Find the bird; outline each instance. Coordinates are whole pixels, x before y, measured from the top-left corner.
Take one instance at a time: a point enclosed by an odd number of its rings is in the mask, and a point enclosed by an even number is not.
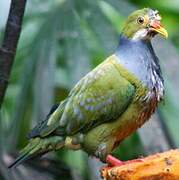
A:
[[[8,167],[10,168],[15,167],[25,161],[35,157],[40,156],[51,151],[55,151],[65,147],[69,149],[76,150],[80,149],[84,151],[90,156],[98,158],[105,163],[120,164],[119,160],[111,155],[112,151],[127,137],[144,124],[154,112],[159,102],[164,99],[164,83],[158,58],[152,46],[151,39],[158,34],[165,38],[169,37],[167,31],[161,24],[161,17],[158,11],[150,8],[144,8],[132,12],[128,17],[119,36],[119,43],[114,53],[82,78],[71,90],[66,98],[58,104],[54,105],[45,119],[37,124],[28,134],[29,142],[21,152],[19,157]]]

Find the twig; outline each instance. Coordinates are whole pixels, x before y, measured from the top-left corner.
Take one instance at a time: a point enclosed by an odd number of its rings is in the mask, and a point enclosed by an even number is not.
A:
[[[8,18],[5,30],[4,37],[1,48],[0,49],[0,107],[1,107],[5,94],[7,87],[10,74],[16,51],[17,46],[20,35],[23,17],[25,9],[26,1],[27,0],[12,0]]]

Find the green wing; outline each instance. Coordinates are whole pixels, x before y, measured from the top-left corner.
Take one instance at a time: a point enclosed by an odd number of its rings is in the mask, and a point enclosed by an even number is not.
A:
[[[119,71],[113,63],[108,59],[98,66],[92,71],[79,81],[76,85],[71,91],[69,95],[65,101],[63,101],[44,123],[37,125],[36,129],[40,130],[37,134],[43,137],[48,135],[56,131],[60,132],[64,135],[72,135],[79,132],[84,132],[96,126],[105,122],[117,119],[126,109],[131,102],[134,96],[135,92],[135,87],[129,83],[125,78],[121,76]]]
[[[60,120],[60,127],[64,127],[67,134],[72,135],[80,131],[87,131],[92,128],[96,126],[105,122],[117,119],[125,110],[131,102],[135,93],[135,89],[133,85],[132,85],[124,78],[120,75],[119,71],[110,60],[107,60],[104,62],[88,74],[82,79],[79,82],[74,88],[69,95],[67,104],[66,105],[62,116]]]

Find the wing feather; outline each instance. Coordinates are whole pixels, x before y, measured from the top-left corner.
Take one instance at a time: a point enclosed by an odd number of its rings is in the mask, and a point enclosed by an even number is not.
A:
[[[65,127],[67,134],[72,135],[81,131],[87,131],[95,126],[108,121],[117,119],[125,110],[128,106],[133,98],[134,94],[135,94],[135,90],[134,86],[129,83],[126,79],[121,76],[119,72],[113,64],[107,61],[96,68],[84,77],[74,88],[69,95],[69,99],[65,107],[62,117],[60,121],[60,126]]]
[[[55,109],[47,116],[46,120],[36,126],[32,131],[30,138],[34,137],[33,135],[42,137],[50,135],[51,133],[58,132],[63,135],[72,135],[79,132],[85,132],[96,126],[105,122],[116,120],[126,109],[130,104],[135,94],[135,88],[130,82],[120,75],[119,71],[113,63],[111,63],[112,57],[111,57],[98,66],[92,71],[79,81],[76,85],[71,91],[66,99],[60,103],[60,105]]]

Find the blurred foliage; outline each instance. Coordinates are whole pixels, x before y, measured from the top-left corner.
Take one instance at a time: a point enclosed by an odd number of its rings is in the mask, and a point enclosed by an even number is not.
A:
[[[0,151],[3,155],[20,149],[27,143],[26,134],[37,122],[44,119],[50,108],[53,104],[58,102],[66,97],[69,91],[79,79],[114,51],[118,43],[118,35],[121,29],[123,22],[129,11],[134,10],[134,5],[137,7],[151,7],[159,10],[164,18],[163,21],[169,32],[171,41],[175,46],[178,52],[179,48],[179,35],[178,31],[179,21],[179,1],[175,0],[145,1],[129,0],[131,1],[113,0],[100,0],[96,1],[86,0],[82,1],[78,0],[60,0],[46,1],[34,0],[28,2],[24,23],[13,70],[3,106],[1,111],[0,134]],[[63,161],[70,169],[70,173],[69,177],[75,179],[75,177],[89,179],[91,175],[87,162],[87,155],[80,151],[74,152],[67,150],[63,150],[49,155],[51,159]],[[176,108],[179,103],[174,95],[172,85],[167,81],[167,92],[166,105],[160,108],[161,117],[166,120],[170,120],[168,127],[175,142],[179,144],[179,140],[176,136],[179,129],[177,121],[179,111]],[[130,159],[145,154],[137,132],[124,141],[114,153],[122,159]],[[37,165],[33,164],[30,169],[37,168]],[[8,1],[4,0],[1,3],[8,5]],[[1,32],[3,32],[3,27],[1,22],[0,24]],[[3,6],[0,5],[0,13]],[[38,172],[44,172],[43,168]],[[48,168],[44,169],[48,174]],[[0,33],[1,40],[3,33]],[[3,173],[2,177],[7,177]]]

